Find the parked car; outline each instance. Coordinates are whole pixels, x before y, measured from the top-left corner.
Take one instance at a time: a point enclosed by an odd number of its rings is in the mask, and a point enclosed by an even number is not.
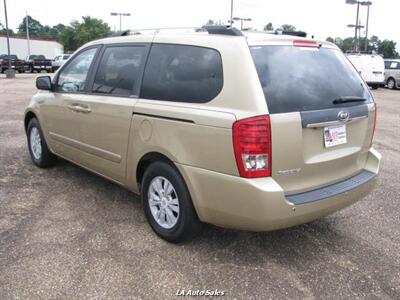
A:
[[[23,60],[17,59],[19,58],[15,55],[10,55],[11,59],[11,67],[19,73],[24,72],[24,64]],[[9,58],[7,54],[3,54],[1,55],[0,56],[0,72],[2,73],[9,68]]]
[[[139,34],[93,41],[80,48],[57,73],[52,82],[49,76],[41,76],[35,81],[39,90],[26,109],[24,123],[32,162],[42,168],[52,165],[59,156],[109,179],[141,195],[145,214],[153,230],[164,239],[175,242],[192,237],[199,232],[203,222],[225,227],[257,231],[273,230],[303,223],[325,216],[358,201],[373,188],[381,157],[372,147],[376,116],[376,107],[371,92],[360,76],[338,48],[331,43],[298,37],[246,32],[221,26],[206,27],[208,32],[176,33],[161,30],[155,34]]]
[[[385,67],[383,57],[377,54],[357,53],[347,53],[346,55],[368,85],[374,89],[384,86],[384,73]]]
[[[50,59],[46,59],[44,55],[31,55],[26,58],[25,63],[25,68],[29,73],[45,71],[48,72],[52,72],[52,63]]]
[[[395,89],[400,88],[400,60],[398,59],[388,59],[386,60],[385,61],[385,82],[388,88],[391,89]]]
[[[69,58],[72,55],[68,54],[63,54],[55,57],[52,62],[52,71],[54,72],[60,68]]]

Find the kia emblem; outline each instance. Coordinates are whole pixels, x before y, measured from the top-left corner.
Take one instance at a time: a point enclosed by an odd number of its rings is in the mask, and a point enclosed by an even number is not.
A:
[[[338,114],[338,119],[341,121],[347,121],[349,118],[349,113],[345,111],[340,111]]]

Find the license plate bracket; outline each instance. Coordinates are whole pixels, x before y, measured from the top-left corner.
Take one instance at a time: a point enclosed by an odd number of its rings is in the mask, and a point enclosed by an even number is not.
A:
[[[346,124],[341,125],[337,126],[324,127],[324,146],[327,148],[336,146],[344,144],[348,143],[347,142]]]

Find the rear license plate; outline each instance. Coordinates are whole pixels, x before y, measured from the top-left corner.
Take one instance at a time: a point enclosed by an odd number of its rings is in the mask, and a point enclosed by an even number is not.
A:
[[[324,143],[326,148],[335,146],[347,143],[346,126],[347,125],[342,125],[338,126],[330,127],[325,127],[324,130]]]

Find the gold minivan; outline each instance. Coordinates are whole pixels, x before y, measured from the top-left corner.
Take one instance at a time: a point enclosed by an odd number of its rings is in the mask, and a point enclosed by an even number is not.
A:
[[[38,77],[36,83],[38,90],[26,110],[24,120],[29,150],[33,163],[40,167],[48,167],[61,157],[119,184],[141,196],[146,217],[154,231],[165,240],[176,242],[192,237],[200,231],[203,222],[223,227],[256,231],[274,230],[304,223],[330,214],[359,200],[372,189],[379,169],[380,154],[371,146],[375,128],[376,108],[372,95],[358,73],[337,47],[331,43],[292,36],[245,32],[221,26],[212,26],[191,32],[157,31],[151,34],[144,32],[90,42],[78,50],[58,71],[52,80],[48,76]]]

